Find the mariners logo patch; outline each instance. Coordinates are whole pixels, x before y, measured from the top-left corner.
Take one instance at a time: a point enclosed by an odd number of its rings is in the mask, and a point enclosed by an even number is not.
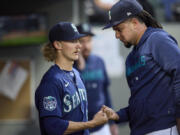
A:
[[[56,98],[51,96],[47,96],[49,97],[44,97],[43,100],[44,109],[50,111],[52,111],[56,109],[57,103]]]

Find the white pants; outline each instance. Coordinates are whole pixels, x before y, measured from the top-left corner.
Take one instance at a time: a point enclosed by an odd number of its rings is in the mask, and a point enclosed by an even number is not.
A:
[[[108,124],[105,125],[99,130],[92,133],[89,134],[91,135],[111,135],[110,128]]]
[[[145,135],[179,135],[177,129],[177,128],[178,127],[174,126],[173,127],[166,129],[161,130],[152,132]]]

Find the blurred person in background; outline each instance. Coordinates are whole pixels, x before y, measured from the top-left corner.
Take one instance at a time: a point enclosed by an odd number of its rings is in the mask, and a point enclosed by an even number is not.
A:
[[[81,46],[79,42],[79,38],[83,37],[85,35],[79,33],[75,25],[71,23],[67,22],[60,22],[55,25],[50,29],[49,36],[50,43],[46,44],[43,49],[43,52],[45,59],[54,63],[44,75],[35,93],[35,103],[39,113],[39,120],[41,135],[64,135],[68,134],[75,135],[89,135],[89,131],[88,128],[93,128],[100,125],[105,124],[108,120],[106,114],[100,111],[94,116],[92,120],[88,121],[88,117],[87,115],[88,111],[88,107],[86,91],[85,87],[81,79],[77,70],[73,68],[74,61],[78,59]]]
[[[154,9],[150,2],[147,0],[138,0],[138,2],[142,5],[143,9],[153,16],[154,18],[155,16],[155,14]]]
[[[173,9],[172,9],[174,4],[178,3],[176,2],[180,3],[180,0],[162,0],[163,5],[164,7],[165,21],[167,22],[171,22],[175,20],[173,13]]]
[[[88,17],[88,22],[96,24],[103,24],[108,21],[107,12],[118,0],[85,0],[85,12]]]
[[[84,82],[87,91],[88,105],[88,116],[89,120],[92,120],[94,115],[99,111],[104,104],[108,106],[108,107],[112,107],[110,94],[109,92],[109,88],[110,82],[106,69],[104,61],[100,57],[93,54],[92,53],[92,38],[94,35],[94,33],[92,33],[91,27],[88,23],[84,23],[77,26],[78,31],[82,34],[85,34],[86,36],[79,39],[80,42],[82,46],[81,53],[81,54],[75,66],[79,71]],[[108,124],[91,129],[90,130],[90,134],[93,135],[118,135],[118,128],[116,124],[112,121]]]

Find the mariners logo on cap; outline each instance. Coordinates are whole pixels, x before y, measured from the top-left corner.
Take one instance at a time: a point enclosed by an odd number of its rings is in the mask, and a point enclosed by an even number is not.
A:
[[[71,24],[72,28],[73,28],[74,32],[78,32],[79,33],[75,25],[73,24]]]
[[[111,11],[109,11],[109,20],[111,20]]]
[[[44,97],[43,100],[44,109],[50,111],[52,111],[56,109],[57,103],[56,98],[51,96],[47,96],[49,97]]]

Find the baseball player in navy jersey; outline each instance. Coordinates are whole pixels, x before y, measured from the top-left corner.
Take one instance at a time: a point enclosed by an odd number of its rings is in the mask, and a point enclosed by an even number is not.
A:
[[[36,106],[39,112],[39,120],[41,132],[42,135],[62,135],[66,134],[77,135],[89,135],[88,128],[93,128],[96,126],[102,125],[108,121],[106,114],[100,111],[94,116],[93,120],[89,121],[87,116],[88,112],[87,107],[88,107],[87,103],[87,99],[86,90],[77,70],[74,69],[73,66],[74,61],[78,59],[78,55],[80,51],[81,45],[78,39],[84,36],[83,34],[80,34],[74,24],[67,22],[60,22],[52,27],[49,33],[49,37],[50,43],[44,46],[43,53],[46,59],[55,63],[50,68],[44,75],[35,93],[35,100]]]
[[[108,106],[108,107],[112,107],[111,101],[111,97],[109,92],[109,88],[110,82],[103,59],[96,55],[91,53],[92,47],[92,38],[95,34],[91,31],[91,27],[90,25],[86,23],[82,23],[77,26],[79,33],[83,34],[87,35],[86,36],[79,39],[80,42],[82,46],[81,50],[81,54],[78,60],[75,64],[76,67],[79,71],[81,75],[85,85],[87,91],[88,105],[88,116],[89,120],[92,120],[94,115],[99,111],[104,104]],[[109,122],[109,124],[104,125],[96,127],[97,128],[90,129],[90,135],[101,135],[99,134],[108,135],[118,135],[118,129],[117,125],[113,122]]]
[[[109,12],[109,24],[106,25],[104,29],[112,27],[115,32],[116,38],[121,40],[127,48],[133,46],[132,50],[127,57],[126,62],[126,76],[127,80],[131,93],[129,100],[129,104],[127,107],[123,108],[116,112],[109,108],[104,105],[103,111],[107,113],[109,119],[115,120],[118,122],[129,122],[130,127],[131,131],[131,135],[176,135],[180,134],[180,50],[178,46],[177,41],[169,34],[162,29],[162,27],[150,14],[143,10],[142,6],[135,0],[121,0],[112,7]]]

